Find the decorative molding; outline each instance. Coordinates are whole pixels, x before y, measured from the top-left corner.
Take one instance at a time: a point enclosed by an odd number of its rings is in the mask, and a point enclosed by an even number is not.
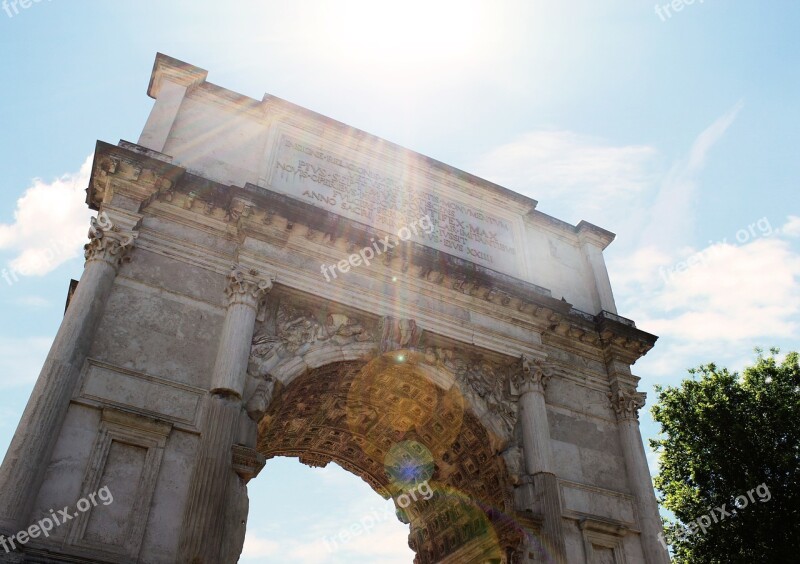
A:
[[[598,523],[602,522],[621,530],[623,528],[628,532],[639,533],[638,516],[638,510],[636,506],[636,497],[630,494],[593,485],[563,479],[559,479],[560,496],[562,500],[563,516],[576,521],[587,520]]]
[[[266,458],[256,450],[242,445],[232,445],[232,465],[233,469],[245,483],[256,477],[264,467],[266,462]]]
[[[581,518],[578,523],[582,536],[586,562],[594,562],[599,561],[595,554],[597,547],[610,550],[613,556],[613,564],[626,564],[623,537],[630,531],[627,527],[621,524],[589,518]]]

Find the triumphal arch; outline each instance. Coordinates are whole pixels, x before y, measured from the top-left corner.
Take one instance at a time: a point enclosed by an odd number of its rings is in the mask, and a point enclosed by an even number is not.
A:
[[[71,286],[65,316],[0,471],[0,528],[11,546],[0,558],[11,562],[236,563],[242,548],[248,512],[247,485],[273,456],[295,457],[311,467],[335,463],[365,480],[379,495],[395,500],[399,519],[410,526],[409,542],[418,563],[659,563],[669,561],[657,539],[661,526],[636,415],[645,401],[630,368],[657,340],[617,314],[603,256],[614,234],[589,223],[570,224],[538,211],[534,200],[272,96],[251,99],[208,82],[205,70],[158,54],[147,93],[156,101],[138,142],[97,143],[86,202],[98,214],[91,224],[81,280]],[[113,493],[114,503],[96,503],[48,525],[52,509],[76,507],[77,500],[104,488]],[[433,495],[408,497],[425,482]]]

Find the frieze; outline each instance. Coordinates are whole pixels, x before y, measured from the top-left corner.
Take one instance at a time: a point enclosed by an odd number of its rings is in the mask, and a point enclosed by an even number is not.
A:
[[[282,301],[274,311],[271,319],[267,319],[257,330],[252,343],[250,361],[251,375],[258,376],[265,374],[270,366],[275,366],[276,360],[305,354],[312,346],[328,342],[338,346],[342,346],[356,342],[376,341],[377,328],[374,323],[364,322],[353,316],[341,313],[331,313],[321,316],[310,309]]]

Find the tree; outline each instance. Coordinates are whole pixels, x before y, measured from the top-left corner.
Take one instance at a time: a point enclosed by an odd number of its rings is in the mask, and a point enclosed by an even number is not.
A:
[[[757,348],[757,362],[740,376],[711,363],[689,371],[693,378],[683,381],[679,387],[656,387],[657,402],[652,409],[653,418],[661,425],[661,437],[649,442],[661,457],[661,468],[655,482],[662,506],[672,512],[677,520],[665,521],[666,538],[672,549],[674,561],[680,563],[779,563],[800,562],[800,369],[797,352],[788,355],[782,363],[776,361],[777,349],[771,349],[769,357]]]

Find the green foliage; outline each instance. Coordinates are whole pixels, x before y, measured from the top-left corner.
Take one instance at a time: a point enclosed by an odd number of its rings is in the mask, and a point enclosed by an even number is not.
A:
[[[800,562],[800,370],[797,353],[790,353],[781,364],[775,358],[779,351],[773,348],[767,357],[757,348],[758,357],[755,366],[745,369],[742,376],[710,364],[691,370],[692,378],[682,382],[679,387],[657,387],[657,402],[652,409],[653,418],[661,425],[661,438],[649,442],[661,455],[661,471],[654,481],[664,507],[672,512],[678,521],[664,523],[675,563],[781,563]],[[712,515],[714,508],[727,504],[727,511],[734,509],[733,499],[765,483],[771,494],[769,501],[756,501],[707,528],[705,533],[681,534],[687,524],[705,515]]]

